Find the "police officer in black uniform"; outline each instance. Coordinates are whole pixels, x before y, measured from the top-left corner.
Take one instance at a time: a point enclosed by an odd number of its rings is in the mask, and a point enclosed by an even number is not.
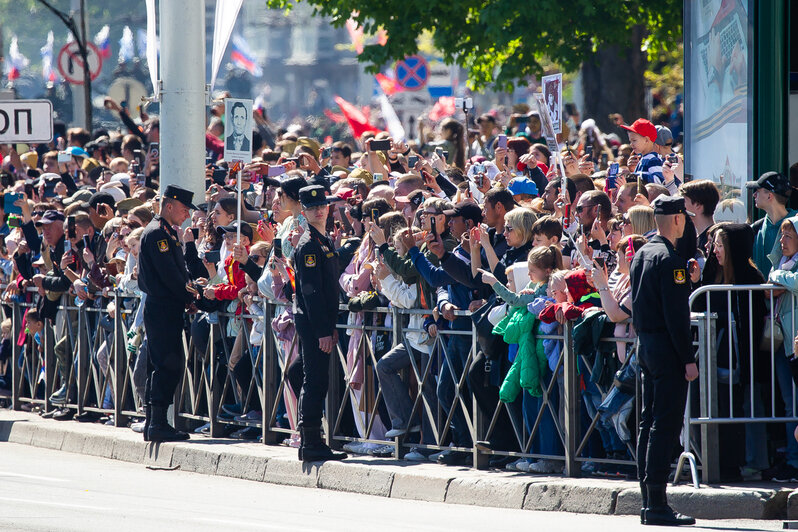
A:
[[[329,202],[325,195],[325,188],[319,184],[300,188],[299,197],[303,213],[308,221],[309,229],[301,237],[295,249],[293,258],[296,274],[295,323],[300,343],[300,353],[304,376],[299,401],[299,424],[301,433],[300,460],[309,461],[341,460],[347,457],[345,453],[333,451],[322,441],[321,428],[323,406],[328,387],[330,357],[337,343],[336,323],[338,314],[339,296],[338,280],[339,276],[338,259],[333,242],[325,235]]]
[[[172,401],[179,380],[184,359],[182,334],[186,307],[195,300],[197,293],[189,284],[189,277],[182,245],[174,228],[182,225],[190,217],[190,209],[197,209],[192,203],[193,193],[176,185],[168,185],[163,194],[160,212],[146,227],[141,238],[138,266],[138,285],[146,295],[143,313],[148,348],[147,379],[145,392],[146,400],[146,419],[143,440],[153,442],[186,440],[190,437],[184,432],[174,429],[167,421],[167,410]]]
[[[698,376],[691,336],[689,301],[691,278],[696,281],[700,271],[694,259],[688,261],[676,252],[674,245],[684,232],[687,216],[693,216],[685,208],[684,198],[680,197],[659,196],[652,204],[659,233],[636,253],[631,265],[630,274],[633,304],[632,319],[639,338],[639,360],[642,378],[643,404],[637,450],[638,470],[643,500],[641,523],[651,525],[687,525],[696,523],[694,518],[677,513],[668,506],[665,492],[673,451],[676,446],[683,423],[688,384]]]

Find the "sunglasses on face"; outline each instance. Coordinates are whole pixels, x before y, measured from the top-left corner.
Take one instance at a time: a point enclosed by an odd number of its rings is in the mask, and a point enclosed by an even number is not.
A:
[[[249,255],[249,259],[255,262],[256,262],[261,259],[263,259],[267,258],[262,255],[256,254],[252,254],[254,255]]]
[[[581,206],[577,206],[576,209],[576,213],[579,214],[580,214],[586,209],[592,208],[595,205],[583,205]]]
[[[32,214],[32,216],[42,216],[44,215],[46,211],[34,211],[30,214]]]
[[[509,225],[505,225],[504,227],[504,231],[506,232],[510,232],[514,230],[513,226]]]

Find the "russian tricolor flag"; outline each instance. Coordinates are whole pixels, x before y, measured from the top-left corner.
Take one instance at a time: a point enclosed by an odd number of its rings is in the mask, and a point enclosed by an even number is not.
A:
[[[111,53],[110,44],[109,34],[110,30],[109,25],[104,25],[94,38],[94,42],[98,49],[102,58],[107,59],[111,57]]]
[[[13,35],[10,44],[8,58],[5,65],[5,71],[7,75],[7,80],[12,81],[18,79],[21,75],[21,71],[25,69],[29,64],[29,60],[24,55],[19,52],[17,36]]]
[[[232,36],[232,40],[231,60],[235,66],[243,69],[247,71],[254,77],[260,77],[263,75],[263,71],[256,62],[245,40],[240,35],[236,34]]]

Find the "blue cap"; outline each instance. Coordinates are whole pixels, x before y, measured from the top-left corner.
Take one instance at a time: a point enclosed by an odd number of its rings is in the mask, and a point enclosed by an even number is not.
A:
[[[520,194],[528,194],[536,196],[538,195],[538,190],[534,181],[528,178],[523,177],[514,179],[509,183],[508,188],[513,196]]]
[[[85,158],[89,158],[89,154],[83,149],[79,147],[73,146],[69,146],[65,151],[69,153],[73,156],[77,156]]]

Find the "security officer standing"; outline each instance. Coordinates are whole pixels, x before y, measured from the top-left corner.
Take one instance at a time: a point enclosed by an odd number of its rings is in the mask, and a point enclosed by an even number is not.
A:
[[[188,440],[189,435],[168,425],[167,410],[172,401],[179,380],[184,359],[183,346],[184,310],[196,299],[196,291],[189,284],[189,277],[182,245],[174,228],[182,225],[190,217],[190,209],[197,209],[192,203],[193,193],[176,185],[168,185],[163,193],[160,212],[146,227],[141,238],[138,266],[138,285],[146,295],[143,314],[148,348],[147,379],[145,392],[146,400],[146,416],[144,440],[156,442]]]
[[[329,203],[322,185],[312,185],[300,188],[299,197],[303,214],[308,221],[309,229],[301,237],[294,252],[294,263],[296,274],[295,323],[300,343],[300,353],[304,375],[299,401],[299,424],[301,435],[301,445],[299,449],[299,459],[307,462],[346,459],[346,453],[333,451],[322,441],[321,428],[323,406],[328,387],[330,356],[337,343],[336,323],[338,314],[339,296],[338,280],[339,276],[338,259],[333,242],[325,235]]]
[[[632,296],[632,319],[639,338],[639,361],[641,370],[643,401],[637,451],[638,468],[643,502],[641,524],[670,526],[695,524],[694,518],[677,513],[667,505],[666,488],[673,450],[677,446],[683,418],[689,381],[696,379],[698,375],[692,344],[689,303],[691,280],[696,281],[700,271],[694,259],[687,261],[675,251],[674,244],[684,232],[687,216],[694,215],[685,209],[684,197],[659,196],[653,203],[658,233],[636,253],[631,264],[630,273]]]

